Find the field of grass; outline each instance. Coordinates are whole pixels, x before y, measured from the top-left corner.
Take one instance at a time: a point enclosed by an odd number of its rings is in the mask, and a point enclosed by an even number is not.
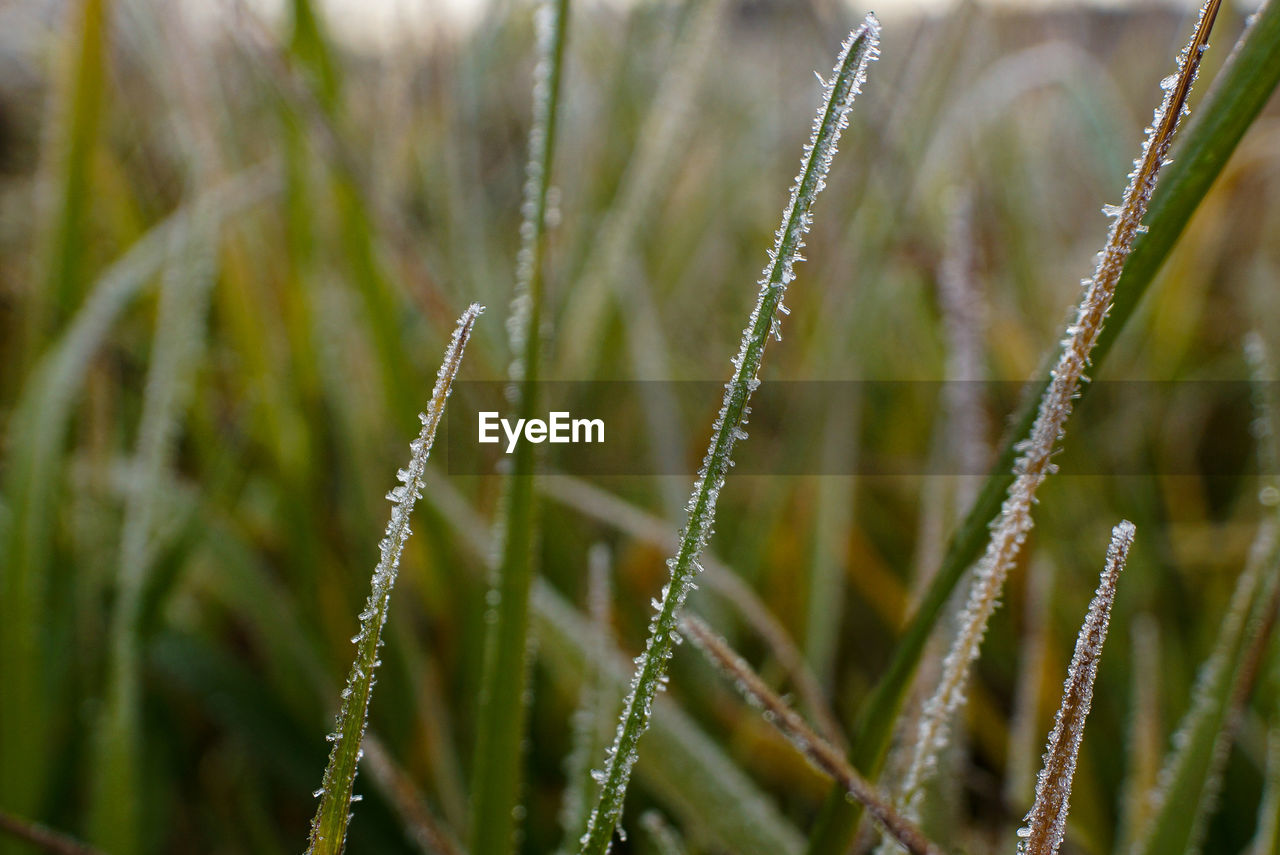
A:
[[[945,853],[1015,853],[1082,624],[1117,531],[1089,627],[1109,634],[1099,662],[1077,648],[1066,719],[1089,714],[1074,770],[1062,853],[1280,853],[1280,465],[1270,422],[1280,356],[1280,9],[1223,5],[1149,210],[1118,207],[1154,109],[1171,92],[1196,13],[1156,7],[1011,12],[963,0],[934,17],[888,17],[820,195],[820,164],[874,46],[861,9],[823,0],[647,0],[624,6],[495,0],[473,29],[450,36],[407,32],[387,51],[351,43],[313,0],[289,0],[277,21],[233,0],[195,16],[161,0],[0,3],[0,853],[284,853],[309,851],[365,853],[576,853],[594,808],[625,807],[613,853],[784,855],[895,851],[880,830],[896,822]],[[987,544],[1061,341],[1095,328],[1084,287],[1113,224],[1137,240],[1115,256],[1115,295],[1077,406],[1005,567]],[[476,474],[447,423],[510,380],[508,412],[538,415],[567,387],[581,413],[601,413],[628,465],[592,469],[521,446],[506,474]],[[629,755],[606,763],[638,655],[658,697],[628,788]],[[753,376],[761,381],[746,439],[732,445]],[[971,669],[952,641],[975,631],[983,646]],[[581,851],[601,853],[611,828],[594,821]],[[661,605],[673,570],[699,585]],[[344,777],[362,750],[349,829]],[[458,388],[427,458],[451,373]],[[808,198],[813,219],[790,282]],[[783,211],[802,151],[799,202]],[[623,730],[623,748],[647,724],[638,713]],[[973,608],[1000,601],[987,625]]]

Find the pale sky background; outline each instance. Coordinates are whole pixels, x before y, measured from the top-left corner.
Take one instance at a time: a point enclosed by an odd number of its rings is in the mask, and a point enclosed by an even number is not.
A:
[[[406,40],[413,41],[429,36],[443,25],[446,30],[464,29],[491,5],[484,0],[318,0],[332,29],[350,42],[373,46],[387,45]],[[985,6],[1003,7],[1044,8],[1081,5],[1108,8],[1164,4],[1191,9],[1199,6],[1198,0],[981,0]],[[956,0],[859,0],[857,12],[875,11],[883,20],[924,11],[940,11],[953,4]],[[270,18],[280,15],[287,6],[286,0],[244,0],[250,5],[261,10]],[[626,5],[630,0],[578,0],[599,5]],[[532,0],[507,0],[512,6],[528,5]],[[216,0],[189,0],[193,3],[222,5]]]

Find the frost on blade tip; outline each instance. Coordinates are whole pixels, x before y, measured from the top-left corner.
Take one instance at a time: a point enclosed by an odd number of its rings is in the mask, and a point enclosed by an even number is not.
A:
[[[1219,0],[1209,0],[1201,11],[1194,33],[1178,60],[1177,83],[1161,90],[1163,95],[1111,225],[1104,249],[1099,253],[1094,274],[1083,282],[1085,291],[1042,397],[1029,435],[1015,446],[1019,456],[1013,468],[1015,478],[992,525],[987,549],[976,565],[960,629],[943,664],[943,673],[919,723],[911,759],[901,787],[901,801],[909,817],[917,817],[924,786],[934,769],[937,751],[948,743],[950,723],[962,702],[971,664],[977,659],[988,621],[997,607],[1004,582],[1034,524],[1031,513],[1039,487],[1056,469],[1052,459],[1083,382],[1090,357],[1113,301],[1115,289],[1146,212],[1177,125],[1186,112],[1186,98],[1198,70],[1202,49],[1217,12]]]
[[[733,369],[687,509],[689,522],[681,534],[677,555],[668,562],[672,577],[657,606],[644,654],[639,659],[606,766],[601,795],[589,821],[581,852],[599,855],[607,852],[620,817],[638,740],[648,726],[653,700],[663,685],[668,660],[676,642],[678,614],[700,568],[697,559],[711,536],[719,493],[730,468],[733,445],[745,436],[744,427],[750,396],[759,383],[758,374],[767,340],[780,335],[779,310],[788,284],[794,279],[794,263],[800,259],[814,201],[823,186],[839,136],[848,121],[849,111],[865,77],[867,66],[876,57],[880,26],[872,15],[844,42],[830,80],[823,82],[823,98],[772,249],[758,285],[757,301],[751,313],[733,364]]]
[[[483,307],[473,303],[460,317],[439,370],[427,411],[420,416],[422,431],[410,444],[412,453],[409,466],[396,474],[401,484],[387,495],[394,503],[385,534],[379,545],[379,559],[372,576],[370,596],[359,615],[361,630],[352,638],[357,650],[348,681],[340,695],[340,709],[336,719],[336,732],[325,738],[333,744],[321,787],[316,793],[321,802],[311,828],[308,855],[341,852],[349,817],[349,805],[357,799],[351,795],[358,763],[363,753],[361,747],[376,668],[382,663],[376,652],[381,645],[381,630],[386,621],[389,598],[396,579],[400,558],[411,531],[408,521],[413,505],[421,493],[427,459],[474,324]]]
[[[1072,784],[1086,719],[1091,705],[1098,663],[1107,632],[1119,574],[1124,566],[1135,535],[1135,526],[1123,520],[1113,530],[1105,567],[1077,641],[1064,686],[1063,697],[1048,742],[1044,765],[1038,777],[1034,804],[1026,819],[1026,826],[1019,830],[1019,852],[1023,855],[1056,855],[1063,840]]]

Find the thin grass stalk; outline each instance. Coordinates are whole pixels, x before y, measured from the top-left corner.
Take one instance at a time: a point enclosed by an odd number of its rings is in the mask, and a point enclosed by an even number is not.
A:
[[[176,232],[159,293],[154,334],[135,449],[126,490],[116,590],[110,622],[107,698],[96,739],[88,836],[97,845],[117,855],[139,852],[143,842],[141,794],[145,790],[141,768],[145,745],[141,726],[142,620],[144,594],[149,584],[170,499],[168,488],[178,432],[193,394],[193,378],[204,353],[210,293],[218,274],[217,228],[207,213],[198,210],[182,231]],[[197,196],[209,186],[217,168],[217,146],[209,126],[205,96],[196,79],[201,69],[187,62],[174,62],[174,56],[191,47],[184,31],[169,17],[161,15],[146,24],[156,27],[148,35],[168,48],[154,57],[157,65],[173,62],[173,67],[151,70],[166,90],[166,101],[187,117],[175,139],[186,156],[188,186]]]
[[[422,855],[466,855],[452,833],[434,813],[423,799],[413,782],[401,767],[395,763],[381,742],[371,733],[366,733],[363,741],[364,761],[370,776],[380,791],[385,794],[406,830],[408,836]]]
[[[1103,324],[1115,295],[1128,286],[1141,292],[1149,283],[1193,209],[1225,162],[1221,144],[1230,150],[1261,107],[1265,97],[1227,98],[1213,104],[1204,125],[1222,139],[1207,138],[1203,129],[1183,146],[1189,163],[1178,173],[1177,194],[1153,197],[1157,175],[1166,163],[1173,134],[1186,109],[1186,102],[1219,1],[1210,0],[1202,10],[1192,38],[1180,59],[1180,72],[1162,81],[1164,96],[1121,205],[1103,209],[1116,217],[1079,311],[1035,407],[1024,412],[1012,435],[1027,438],[1008,444],[951,544],[941,567],[898,646],[889,668],[864,708],[855,739],[854,764],[874,779],[883,764],[900,708],[928,638],[956,584],[986,541],[987,551],[980,564],[980,583],[972,591],[969,628],[954,647],[945,679],[931,700],[903,792],[906,802],[914,800],[938,746],[945,742],[947,713],[961,703],[966,675],[1004,578],[1030,527],[1030,505],[1037,487],[1052,468],[1050,458],[1075,399],[1089,387],[1080,383],[1086,364],[1098,365],[1114,338],[1103,337]],[[831,794],[810,839],[810,855],[846,850],[855,837],[860,809]],[[1237,64],[1227,74],[1234,84],[1253,91],[1259,83],[1246,75],[1271,74],[1258,66],[1279,47],[1250,37],[1245,49],[1236,54]],[[1132,313],[1134,294],[1124,304],[1121,323]],[[1133,266],[1132,249],[1140,262],[1137,272],[1124,276]],[[1265,83],[1268,93],[1280,76],[1279,71]],[[1142,222],[1150,204],[1153,213],[1146,226]],[[1157,227],[1166,231],[1152,242]]]
[[[760,284],[758,299],[748,322],[703,465],[687,508],[689,516],[676,556],[667,562],[672,574],[657,607],[644,653],[637,660],[637,668],[618,730],[603,773],[601,797],[592,814],[580,851],[586,855],[602,855],[609,850],[613,834],[621,816],[626,788],[636,759],[638,740],[648,726],[654,698],[665,680],[667,665],[676,637],[678,614],[700,568],[698,560],[711,535],[718,497],[730,465],[734,443],[744,436],[749,397],[759,383],[758,374],[766,342],[778,332],[782,301],[811,223],[812,204],[824,185],[841,131],[847,126],[850,110],[866,74],[867,65],[878,55],[879,23],[869,14],[863,25],[846,39],[830,80],[825,82],[825,99],[815,119],[812,138],[806,146],[802,165]]]
[[[46,827],[40,824],[21,819],[0,809],[0,833],[13,837],[52,855],[105,855],[102,851],[86,844],[73,837]]]
[[[1003,793],[1006,805],[1023,805],[1034,791],[1039,748],[1039,718],[1051,615],[1050,604],[1057,567],[1051,560],[1032,563],[1027,574],[1027,587],[1024,614],[1027,628],[1019,643],[1018,677],[1009,729],[1009,746]]]
[[[47,252],[44,288],[35,290],[29,318],[32,346],[37,345],[49,325],[56,326],[71,315],[87,282],[89,210],[95,195],[91,190],[93,159],[103,115],[107,80],[107,50],[110,33],[112,3],[107,0],[81,0],[69,6],[68,19],[75,26],[76,40],[73,62],[69,63],[66,100],[56,121],[59,138],[53,147],[59,170]]]
[[[582,680],[579,705],[572,718],[572,747],[565,760],[566,784],[561,804],[560,821],[564,836],[560,852],[572,853],[585,830],[590,808],[597,795],[597,785],[591,773],[593,762],[607,749],[616,713],[611,704],[612,699],[601,667],[593,662]],[[611,561],[608,547],[601,542],[590,547],[588,555],[587,611],[600,643],[610,643],[610,629],[612,590],[610,579]]]
[[[471,855],[504,855],[512,848],[519,788],[526,705],[530,589],[535,573],[533,554],[536,549],[537,510],[534,489],[535,452],[531,443],[520,443],[505,486],[500,559],[486,602],[486,632],[472,788],[470,843]],[[510,368],[512,403],[520,419],[537,417],[542,350],[542,328],[550,184],[556,146],[569,9],[568,0],[545,0],[537,9],[538,59],[534,74],[533,119],[530,133],[515,293],[507,325],[513,359]]]
[[[1132,627],[1132,692],[1121,822],[1115,852],[1129,852],[1148,823],[1150,806],[1147,795],[1156,786],[1161,764],[1164,738],[1159,703],[1159,626],[1151,615],[1145,613],[1137,616]]]
[[[142,748],[139,716],[142,640],[139,635],[144,593],[154,559],[154,542],[157,524],[164,516],[166,470],[171,464],[176,430],[191,394],[191,377],[203,351],[204,323],[216,260],[209,223],[194,222],[191,252],[172,254],[160,293],[153,349],[150,359],[135,453],[128,488],[119,557],[119,573],[110,631],[109,694],[98,740],[90,837],[99,846],[119,855],[138,851],[141,841],[139,798],[143,783],[138,763]],[[178,234],[173,242],[184,245],[189,238]]]
[[[768,687],[760,677],[731,648],[697,617],[687,615],[681,622],[680,631],[732,680],[747,700],[762,710],[768,722],[778,729],[813,766],[834,780],[853,798],[862,803],[884,832],[913,855],[940,855],[941,850],[924,836],[921,830],[895,810],[886,796],[880,793],[850,766],[840,751],[817,735],[802,718]]]
[[[1259,804],[1257,826],[1251,846],[1250,855],[1280,855],[1280,723],[1276,722],[1278,717],[1273,709],[1272,721],[1267,740],[1268,745],[1263,793]]]
[[[1106,637],[1120,573],[1124,568],[1135,534],[1135,527],[1129,521],[1122,521],[1113,530],[1105,566],[1097,589],[1078,637],[1064,686],[1063,697],[1049,738],[1043,767],[1037,781],[1035,801],[1026,819],[1026,826],[1018,831],[1020,840],[1018,850],[1021,855],[1056,855],[1064,838],[1071,790],[1086,719],[1091,706],[1098,665]]]
[[[44,150],[54,152],[49,161],[50,204],[43,257],[42,281],[28,291],[18,328],[21,342],[18,364],[30,364],[53,331],[75,312],[84,292],[88,269],[89,209],[94,196],[90,189],[93,156],[98,140],[106,78],[106,45],[109,35],[110,7],[106,0],[85,0],[68,6],[65,14],[75,47],[68,46],[65,88],[55,100],[57,112],[51,125],[56,136]],[[7,704],[0,723],[0,804],[26,816],[37,809],[50,765],[48,676],[33,617],[16,617],[12,631],[0,635],[0,644],[5,646],[3,665],[7,693],[23,702]],[[7,572],[0,576],[0,599],[12,602],[26,595],[22,589],[7,587]],[[28,514],[16,504],[11,504],[16,529]],[[24,454],[11,445],[10,461]],[[52,536],[46,528],[35,534],[38,539]],[[16,384],[24,381],[10,374],[5,378]],[[8,851],[11,845],[0,840],[0,851]]]
[[[412,454],[409,466],[396,474],[400,483],[386,495],[393,506],[372,579],[372,589],[364,610],[360,613],[361,627],[354,639],[356,654],[338,713],[336,730],[329,738],[333,745],[321,788],[315,792],[320,801],[311,829],[307,855],[339,855],[343,850],[353,796],[353,788],[365,730],[376,669],[380,663],[381,636],[403,549],[410,535],[409,517],[417,499],[421,497],[425,467],[448,397],[476,319],[483,309],[474,303],[462,314],[445,354],[426,412],[420,415],[422,430],[410,446]]]
[[[689,123],[694,116],[695,97],[711,57],[714,36],[721,19],[724,0],[694,0],[686,23],[673,47],[658,90],[637,137],[636,146],[617,193],[598,230],[592,233],[591,249],[571,301],[566,305],[562,328],[575,332],[563,340],[558,369],[562,377],[585,377],[598,360],[611,295],[624,300],[628,297],[621,280],[625,266],[631,257],[637,233],[650,217],[662,191],[671,188],[670,176],[679,160],[671,156],[687,135]]]

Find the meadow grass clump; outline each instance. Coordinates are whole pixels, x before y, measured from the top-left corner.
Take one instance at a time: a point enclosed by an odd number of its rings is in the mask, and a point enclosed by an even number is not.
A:
[[[1020,826],[1030,852],[1277,853],[1280,562],[1270,382],[1260,344],[1277,336],[1274,91],[1280,78],[1280,7],[1221,8],[1200,77],[1214,79],[1166,151],[1199,48],[1176,75],[1083,301],[1065,272],[1085,267],[1098,243],[1097,201],[1120,186],[1166,45],[1184,44],[1184,11],[955,7],[856,30],[833,74],[746,331],[739,312],[792,168],[774,154],[805,143],[813,107],[792,84],[830,63],[816,31],[847,33],[859,20],[843,5],[681,0],[574,6],[560,0],[490,6],[464,24],[407,3],[391,31],[313,0],[289,0],[274,17],[253,3],[21,3],[0,12],[0,735],[0,855],[297,852],[311,820],[311,851],[420,855],[559,853],[826,855],[883,847],[918,852],[1013,853]],[[463,470],[471,411],[486,381],[506,387],[505,416],[541,417],[562,399],[637,444],[603,455],[653,474],[607,475],[563,448],[524,444],[494,476]],[[457,383],[428,461],[420,435],[387,528],[384,482],[416,417],[464,306],[510,299],[510,327],[462,322],[470,384]],[[1105,533],[1122,517],[1143,533],[1119,593],[1087,572]],[[898,798],[921,725],[947,745],[930,783],[926,757],[917,820]],[[783,382],[758,389],[763,351],[782,329],[789,344],[769,351]],[[883,49],[874,84],[842,127],[867,63]],[[1257,328],[1248,350],[1257,409],[1253,426],[1238,341]],[[388,537],[370,588],[359,568],[382,529]],[[837,133],[860,167],[825,171]],[[1059,347],[1041,354],[1067,304],[1077,310]],[[789,288],[801,242],[807,243],[806,288]],[[1108,610],[1108,666],[1093,667]],[[791,407],[796,388],[830,408]],[[737,349],[731,380],[722,390],[724,353]],[[712,376],[714,393],[681,394]]]

